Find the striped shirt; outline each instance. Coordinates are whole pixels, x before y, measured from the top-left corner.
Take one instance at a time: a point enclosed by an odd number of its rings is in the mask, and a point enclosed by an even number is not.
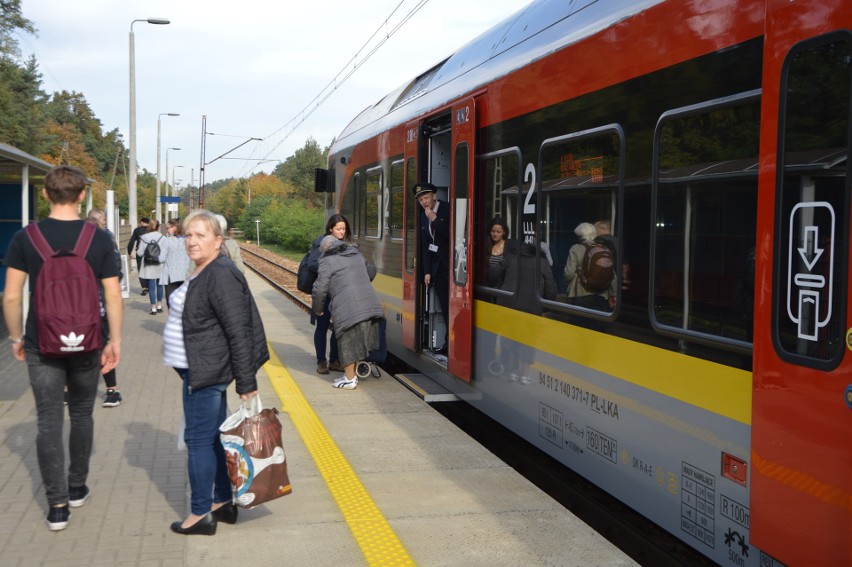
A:
[[[188,285],[192,278],[190,278],[169,296],[169,316],[163,332],[164,346],[163,364],[170,367],[188,369],[188,363],[183,334],[182,317]]]

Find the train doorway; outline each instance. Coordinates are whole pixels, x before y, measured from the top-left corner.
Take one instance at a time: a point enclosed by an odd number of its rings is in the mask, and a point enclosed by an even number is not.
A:
[[[422,122],[413,122],[407,125],[405,149],[406,223],[405,263],[403,293],[403,344],[446,368],[449,373],[469,382],[471,377],[472,337],[472,278],[467,277],[472,271],[471,232],[473,228],[473,192],[475,117],[474,99],[470,98],[458,103],[445,113]],[[429,182],[437,188],[438,207],[447,207],[450,227],[447,255],[448,267],[443,279],[448,287],[446,308],[442,307],[435,285],[425,286],[422,259],[424,249],[421,207],[413,197],[413,189],[417,182]]]

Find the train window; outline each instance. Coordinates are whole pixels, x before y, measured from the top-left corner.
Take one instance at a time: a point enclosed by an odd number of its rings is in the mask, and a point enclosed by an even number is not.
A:
[[[468,230],[467,223],[469,207],[469,182],[468,184],[470,162],[469,155],[469,147],[467,143],[462,143],[456,147],[454,159],[454,204],[452,208],[455,215],[454,232],[456,241],[452,244],[453,252],[453,278],[456,285],[462,286],[466,285],[468,277],[467,267],[468,263],[467,257],[468,247]]]
[[[488,274],[488,261],[491,241],[488,225],[493,218],[500,217],[507,224],[508,232],[505,238],[512,243],[517,234],[516,215],[520,176],[520,151],[517,147],[480,156],[477,182],[482,188],[482,197],[478,203],[478,210],[482,211],[480,218],[484,220],[478,224],[479,232],[473,240],[482,239],[483,244],[479,249],[484,254],[483,259],[478,264],[481,268],[477,273],[477,284],[498,288],[513,292],[515,287],[500,277],[494,277],[494,272],[502,273],[503,269],[492,269],[491,275]]]
[[[405,203],[406,248],[405,267],[407,272],[413,272],[415,267],[417,252],[416,215],[416,201],[413,197],[413,188],[418,179],[416,159],[412,157],[407,160],[406,167],[406,176],[407,185],[405,189],[406,196]]]
[[[794,47],[785,62],[782,78],[779,128],[781,135],[779,146],[775,256],[776,272],[774,276],[773,337],[780,356],[794,363],[828,370],[838,365],[845,352],[846,304],[850,194],[850,138],[850,102],[852,98],[852,33],[840,32]]]
[[[709,344],[722,345],[741,352],[750,352],[752,338],[756,225],[757,221],[757,172],[760,124],[760,92],[752,92],[668,112],[661,117],[655,133],[653,202],[654,228],[652,245],[651,322],[658,332]]]
[[[403,235],[403,213],[404,191],[403,168],[403,160],[391,163],[390,187],[389,196],[390,202],[388,206],[388,217],[386,220],[386,224],[390,238],[395,239],[402,239]]]
[[[366,236],[372,238],[381,238],[382,201],[383,169],[379,166],[366,171],[365,204],[364,227]]]
[[[579,324],[601,330],[601,319],[613,318],[618,294],[618,281],[620,276],[618,234],[614,229],[617,206],[623,183],[623,153],[624,136],[619,127],[612,125],[546,140],[542,145],[539,170],[541,175],[538,219],[524,217],[524,226],[535,227],[528,236],[528,242],[538,242],[541,254],[552,273],[558,293],[555,298],[563,307],[581,316],[573,319]],[[603,258],[601,254],[609,256],[610,267],[605,270],[584,270],[583,265],[587,249],[591,258]]]

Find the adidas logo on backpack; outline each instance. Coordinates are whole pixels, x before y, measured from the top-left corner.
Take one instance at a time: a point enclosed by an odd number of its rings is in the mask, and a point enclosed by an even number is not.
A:
[[[92,268],[85,257],[95,233],[95,227],[89,223],[84,223],[76,244],[73,250],[62,249],[55,252],[48,244],[37,224],[33,223],[26,227],[27,234],[44,262],[36,279],[33,307],[33,314],[35,318],[39,351],[43,356],[60,358],[100,350],[103,346],[102,342],[99,285]]]

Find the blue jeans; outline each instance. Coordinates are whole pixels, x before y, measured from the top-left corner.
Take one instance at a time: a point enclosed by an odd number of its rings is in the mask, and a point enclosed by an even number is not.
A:
[[[189,369],[176,369],[183,381],[183,393],[184,415],[186,425],[184,435],[188,453],[187,466],[191,492],[191,513],[198,515],[204,515],[211,511],[213,502],[219,503],[232,501],[233,497],[224,451],[219,435],[219,427],[227,417],[226,383],[189,391]]]
[[[326,339],[331,320],[330,303],[330,299],[327,298],[323,310],[323,316],[316,316],[316,326],[314,334],[314,339],[317,362],[321,362],[326,360]],[[337,341],[332,331],[330,342],[330,353],[329,362],[338,361]]]
[[[79,487],[86,484],[93,443],[93,410],[101,373],[100,352],[77,355],[65,358],[48,358],[32,351],[27,351],[26,356],[30,382],[35,401],[38,431],[36,439],[37,457],[48,504],[54,507],[68,502],[68,486]],[[70,421],[69,454],[69,466],[66,477],[63,433],[65,408],[64,401],[66,384],[68,389],[68,410]]]
[[[149,292],[148,294],[150,302],[152,306],[159,302],[161,303],[163,299],[164,293],[164,286],[159,284],[159,279],[149,279],[145,281],[147,281]],[[156,294],[156,300],[155,297],[155,292]]]

